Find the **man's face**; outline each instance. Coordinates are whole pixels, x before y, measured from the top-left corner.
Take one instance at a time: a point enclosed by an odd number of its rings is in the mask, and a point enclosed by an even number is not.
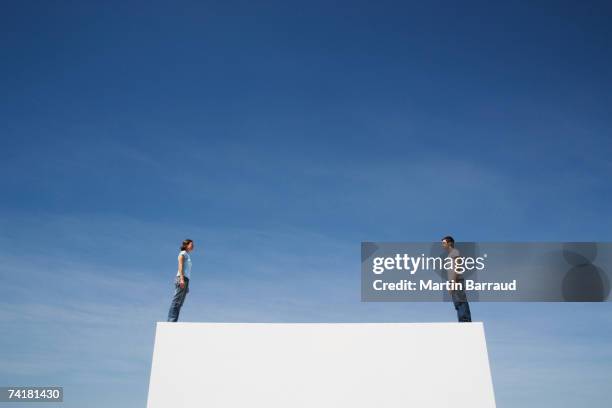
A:
[[[442,247],[445,249],[449,249],[450,247],[450,245],[448,241],[446,240],[442,240],[441,243],[442,243]]]

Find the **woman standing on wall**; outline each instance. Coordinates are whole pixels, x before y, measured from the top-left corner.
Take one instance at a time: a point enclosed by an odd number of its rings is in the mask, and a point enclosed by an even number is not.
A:
[[[177,322],[181,308],[184,302],[186,296],[189,291],[189,282],[192,264],[190,254],[193,250],[194,244],[191,239],[185,239],[181,245],[178,257],[178,269],[175,281],[175,291],[168,315],[168,322]]]

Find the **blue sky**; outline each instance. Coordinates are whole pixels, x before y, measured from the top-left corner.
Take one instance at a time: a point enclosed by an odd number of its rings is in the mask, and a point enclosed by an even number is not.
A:
[[[181,318],[192,321],[452,321],[455,313],[447,303],[366,304],[359,301],[359,245],[361,241],[433,241],[451,232],[460,241],[611,241],[610,201],[612,60],[609,22],[612,10],[606,2],[467,2],[268,2],[264,5],[227,1],[170,3],[4,2],[0,20],[3,61],[0,67],[1,178],[0,223],[0,384],[63,384],[67,407],[145,406],[155,323],[167,316],[178,243],[186,236],[196,239],[192,288]],[[609,304],[473,304],[474,318],[485,322],[498,407],[600,406],[608,401],[607,390],[612,380],[612,310]]]

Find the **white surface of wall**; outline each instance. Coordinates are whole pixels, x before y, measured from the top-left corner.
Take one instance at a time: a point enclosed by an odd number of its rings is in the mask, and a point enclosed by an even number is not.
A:
[[[494,397],[483,327],[481,323],[424,323],[415,324],[393,323],[288,324],[280,323],[164,323],[157,326],[149,389],[148,408],[245,408],[249,407],[274,408],[370,408],[429,407],[450,408],[454,407],[485,408],[495,407]]]

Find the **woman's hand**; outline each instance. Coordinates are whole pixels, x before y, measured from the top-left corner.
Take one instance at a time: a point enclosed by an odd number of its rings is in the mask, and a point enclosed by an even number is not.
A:
[[[179,280],[179,284],[181,289],[184,289],[185,287],[185,281],[183,276],[181,276]]]

